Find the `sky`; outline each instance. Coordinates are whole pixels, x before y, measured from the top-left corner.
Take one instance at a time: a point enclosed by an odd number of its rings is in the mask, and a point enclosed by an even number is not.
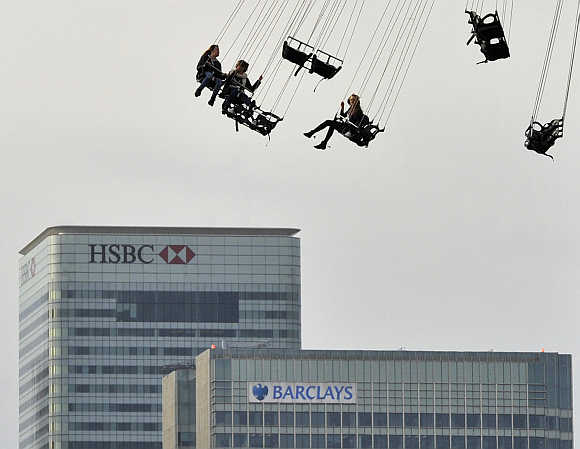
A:
[[[580,350],[577,328],[580,254],[580,183],[576,169],[580,164],[580,75],[577,71],[573,80],[564,138],[553,147],[554,163],[523,148],[523,132],[529,121],[556,1],[515,0],[509,60],[477,65],[482,58],[476,46],[465,46],[470,30],[462,1],[438,0],[386,130],[364,150],[335,134],[327,151],[316,151],[302,133],[334,114],[351,79],[346,76],[359,61],[382,2],[368,0],[343,72],[313,91],[314,81],[306,76],[284,120],[267,139],[244,128],[236,133],[233,122],[206,104],[208,92],[194,99],[194,65],[219,31],[236,2],[165,1],[31,2],[5,4],[0,20],[0,149],[0,205],[3,211],[0,238],[0,281],[6,296],[1,328],[3,369],[0,374],[2,448],[17,447],[18,251],[49,225],[298,227],[302,250],[302,340],[304,348],[505,351],[544,351],[577,354]],[[542,121],[550,121],[561,113],[571,40],[574,2],[567,2],[545,93]],[[580,381],[580,367],[573,357],[574,386]],[[249,68],[250,79],[257,79],[261,67]]]

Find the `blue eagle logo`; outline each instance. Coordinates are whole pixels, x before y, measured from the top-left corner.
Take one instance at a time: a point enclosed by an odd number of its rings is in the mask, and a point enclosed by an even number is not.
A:
[[[260,400],[261,401],[267,396],[268,392],[268,387],[264,385],[263,387],[262,384],[258,384],[254,386],[253,385],[252,392],[256,399]]]

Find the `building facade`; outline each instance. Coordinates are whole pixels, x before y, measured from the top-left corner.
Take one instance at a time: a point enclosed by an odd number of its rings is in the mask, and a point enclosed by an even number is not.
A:
[[[300,349],[300,244],[296,229],[270,228],[158,228],[61,226],[47,229],[21,250],[19,285],[19,449],[160,449],[162,445],[161,420],[161,378],[168,365],[191,364],[194,356],[212,345]]]
[[[197,447],[212,448],[251,447],[294,448],[491,449],[572,449],[572,389],[571,356],[554,353],[496,353],[380,351],[322,351],[220,350],[207,350],[197,357],[195,369],[176,371],[164,379],[164,449],[182,449],[186,446],[172,444],[192,413],[190,397],[195,383]]]

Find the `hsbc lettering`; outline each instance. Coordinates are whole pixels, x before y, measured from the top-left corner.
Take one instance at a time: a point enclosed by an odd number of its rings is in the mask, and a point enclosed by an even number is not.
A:
[[[107,263],[118,264],[130,264],[138,262],[145,264],[149,264],[153,262],[154,248],[152,245],[142,245],[138,246],[127,244],[115,244],[105,245],[89,244],[90,252],[90,258],[89,263],[99,263],[103,264]]]
[[[89,244],[89,263],[108,264],[131,264],[135,263],[150,264],[154,262],[157,255],[163,261],[168,264],[188,264],[195,258],[195,253],[188,245],[170,245],[160,246],[161,250],[158,253],[153,245],[111,244]]]

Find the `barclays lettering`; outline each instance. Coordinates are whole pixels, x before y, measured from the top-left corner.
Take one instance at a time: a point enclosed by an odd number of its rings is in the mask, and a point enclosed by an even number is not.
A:
[[[351,404],[356,403],[357,397],[356,384],[314,383],[291,383],[264,382],[260,383],[248,383],[248,401],[254,403],[320,403]]]

